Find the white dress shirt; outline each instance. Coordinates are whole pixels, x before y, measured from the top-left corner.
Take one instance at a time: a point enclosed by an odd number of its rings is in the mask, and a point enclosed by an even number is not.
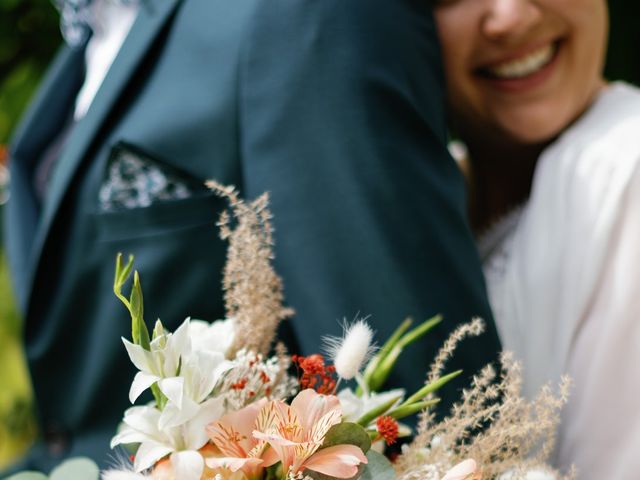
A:
[[[92,5],[94,21],[94,25],[92,25],[93,33],[86,48],[85,56],[86,60],[86,69],[85,80],[77,96],[73,120],[77,121],[85,116],[91,104],[128,34],[137,16],[139,4],[135,2],[125,4],[111,0],[95,0]]]

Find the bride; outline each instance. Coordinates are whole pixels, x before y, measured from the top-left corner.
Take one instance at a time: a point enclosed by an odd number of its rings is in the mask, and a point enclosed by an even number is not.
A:
[[[559,431],[556,461],[562,467],[576,464],[579,479],[636,479],[640,468],[640,409],[636,408],[640,390],[640,139],[640,90],[625,83],[606,83],[602,73],[607,41],[608,19],[606,0],[436,0],[434,13],[442,45],[452,129],[466,144],[469,153],[463,165],[469,184],[469,212],[483,259],[488,289],[503,347],[512,351],[524,362],[525,392],[530,394],[567,371],[575,382]]]

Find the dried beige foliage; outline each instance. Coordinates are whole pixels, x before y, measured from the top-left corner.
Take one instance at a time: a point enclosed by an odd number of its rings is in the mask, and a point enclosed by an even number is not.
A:
[[[252,202],[248,203],[241,199],[233,186],[225,186],[211,180],[206,185],[220,196],[227,199],[229,203],[229,209],[222,211],[218,224],[221,238],[228,241],[227,259],[224,270],[223,281],[226,314],[227,318],[234,318],[236,322],[236,331],[234,343],[229,354],[231,358],[241,349],[266,355],[273,343],[278,325],[282,320],[292,315],[293,311],[283,306],[283,284],[272,265],[273,255],[273,231],[271,223],[271,214],[268,208],[268,194],[265,193]]]
[[[434,382],[439,377],[444,373],[445,365],[447,361],[453,356],[458,345],[466,338],[472,336],[478,336],[484,332],[484,322],[479,318],[474,318],[471,322],[459,325],[450,335],[438,352],[434,360],[431,365],[429,373],[427,377],[427,384]]]
[[[570,381],[567,377],[561,379],[557,395],[549,385],[543,387],[537,397],[530,401],[521,396],[522,376],[521,367],[508,352],[501,356],[501,371],[499,375],[492,366],[488,365],[474,378],[469,389],[463,391],[462,399],[453,406],[449,416],[441,421],[436,421],[434,414],[428,411],[423,412],[413,441],[399,458],[396,467],[399,480],[436,480],[456,464],[471,457],[481,466],[483,480],[496,479],[508,472],[508,480],[525,479],[526,471],[541,470],[552,473],[557,479],[574,477],[574,471],[564,478],[545,464],[554,444],[560,409],[566,403],[570,387]],[[480,333],[482,325],[475,320],[466,326],[462,326],[454,332],[439,353],[429,375],[429,380],[440,372],[446,358],[450,357],[458,343],[467,335]]]

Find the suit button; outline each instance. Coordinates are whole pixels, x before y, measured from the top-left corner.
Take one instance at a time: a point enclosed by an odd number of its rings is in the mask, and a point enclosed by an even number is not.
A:
[[[69,434],[58,424],[51,423],[46,426],[44,430],[43,437],[49,453],[52,457],[62,456],[67,450],[69,445]]]

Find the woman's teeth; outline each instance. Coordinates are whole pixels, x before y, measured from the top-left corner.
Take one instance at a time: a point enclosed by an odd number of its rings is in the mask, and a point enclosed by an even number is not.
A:
[[[556,49],[555,44],[547,44],[547,45],[525,56],[487,68],[488,73],[495,77],[506,79],[513,79],[525,77],[534,73],[549,63],[553,57]]]

